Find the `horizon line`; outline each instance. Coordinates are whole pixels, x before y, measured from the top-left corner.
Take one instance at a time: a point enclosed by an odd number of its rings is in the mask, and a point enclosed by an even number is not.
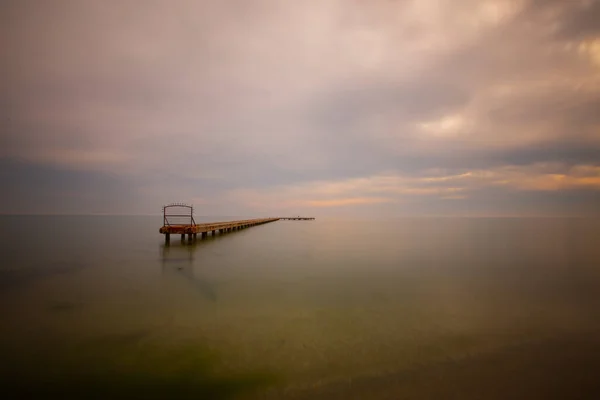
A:
[[[323,218],[346,219],[386,219],[409,218],[600,218],[600,215],[578,215],[574,214],[548,215],[530,215],[526,214],[520,215],[516,214],[496,215],[442,215],[415,214],[417,215],[369,216],[340,216],[332,215],[319,217]],[[162,213],[153,214],[145,213],[4,213],[0,212],[0,216],[79,216],[117,216],[122,217],[135,216],[158,217],[162,217]],[[194,217],[250,217],[250,215],[239,214],[237,215],[232,214],[230,215],[205,214],[207,215],[194,215]],[[272,218],[287,218],[290,216],[268,216]],[[252,217],[261,217],[265,215],[257,216],[252,214]],[[309,216],[311,219],[319,216]]]

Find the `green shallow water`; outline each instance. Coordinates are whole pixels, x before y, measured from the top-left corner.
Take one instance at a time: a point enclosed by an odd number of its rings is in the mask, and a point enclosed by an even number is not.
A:
[[[1,343],[3,375],[18,387],[21,381],[47,391],[49,379],[56,391],[81,387],[81,394],[115,397],[115,393],[151,398],[141,389],[151,383],[167,389],[150,391],[156,397],[224,398],[242,393],[273,398],[323,397],[360,398],[432,398],[436,396],[424,378],[434,376],[440,388],[454,381],[454,390],[466,398],[491,398],[516,377],[530,377],[531,386],[511,396],[543,393],[539,370],[553,375],[552,363],[578,359],[582,378],[590,374],[585,362],[594,363],[599,329],[600,283],[600,227],[599,220],[568,219],[435,219],[279,221],[187,245],[174,241],[167,248],[158,232],[161,217],[64,217],[0,216],[3,264],[0,271]],[[496,375],[475,393],[470,382],[459,372],[471,369],[473,373]],[[555,359],[539,348],[554,348]]]

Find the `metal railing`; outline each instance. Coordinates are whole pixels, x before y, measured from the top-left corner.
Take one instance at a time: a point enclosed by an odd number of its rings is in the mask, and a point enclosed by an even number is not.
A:
[[[191,226],[195,226],[196,224],[195,220],[193,215],[194,211],[193,205],[189,205],[184,203],[174,203],[167,205],[163,206],[163,226],[178,226],[182,225]]]

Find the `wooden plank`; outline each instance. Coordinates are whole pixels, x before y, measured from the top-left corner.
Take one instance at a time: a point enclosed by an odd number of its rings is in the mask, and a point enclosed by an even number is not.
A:
[[[215,222],[190,225],[192,224],[180,225],[167,225],[160,228],[159,232],[162,234],[189,234],[209,232],[215,230],[235,228],[247,225],[252,226],[276,221],[280,218],[269,218],[265,219],[260,219],[244,220],[220,222]]]

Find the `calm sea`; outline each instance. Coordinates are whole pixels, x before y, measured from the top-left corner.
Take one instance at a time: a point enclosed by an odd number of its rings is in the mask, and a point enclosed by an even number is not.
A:
[[[144,398],[222,398],[239,393],[260,398],[409,398],[413,399],[580,398],[600,398],[600,219],[501,219],[423,218],[419,219],[279,221],[187,245],[174,238],[168,248],[158,231],[162,217],[64,216],[0,216],[0,360],[3,378],[15,389],[42,397],[53,391],[85,398],[140,393],[148,386],[156,385]]]

